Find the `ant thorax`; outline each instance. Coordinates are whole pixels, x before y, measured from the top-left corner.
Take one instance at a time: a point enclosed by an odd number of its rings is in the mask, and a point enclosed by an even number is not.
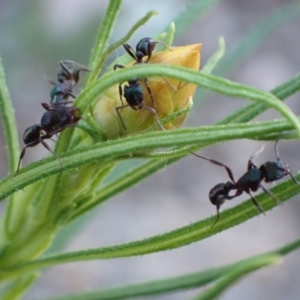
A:
[[[260,182],[262,181],[263,177],[263,175],[259,168],[252,168],[247,171],[237,182],[238,189],[247,191],[251,190],[252,191],[257,191],[260,186]]]

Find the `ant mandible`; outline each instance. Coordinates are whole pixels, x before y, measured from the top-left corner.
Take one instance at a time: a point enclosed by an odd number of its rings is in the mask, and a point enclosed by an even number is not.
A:
[[[57,158],[60,163],[61,167],[63,167],[62,163],[58,155],[50,149],[49,145],[43,140],[47,139],[51,139],[53,135],[54,135],[62,131],[68,127],[76,126],[81,117],[75,116],[79,108],[73,107],[68,107],[64,105],[54,104],[42,103],[42,105],[46,110],[41,119],[41,124],[35,124],[31,126],[26,129],[23,135],[23,139],[25,146],[22,150],[20,156],[17,170],[14,177],[18,174],[20,166],[21,161],[25,154],[27,148],[36,146],[40,143]]]
[[[50,95],[51,100],[50,101],[51,104],[64,103],[69,97],[76,98],[76,97],[73,93],[73,88],[78,82],[80,78],[80,71],[84,71],[87,72],[91,70],[76,62],[67,60],[63,60],[59,63],[62,69],[58,72],[57,79],[58,83],[49,79],[50,83],[54,85],[54,88],[51,90]]]
[[[165,130],[161,124],[157,116],[156,107],[151,90],[148,84],[148,79],[144,77],[144,82],[151,99],[154,108],[149,107],[144,104],[144,95],[140,84],[141,78],[136,79],[128,80],[128,85],[124,85],[124,92],[122,86],[123,82],[119,84],[119,92],[120,98],[122,105],[115,108],[123,126],[125,130],[127,129],[125,124],[120,113],[122,109],[128,106],[135,110],[144,108],[154,114],[155,119],[158,126],[161,130]],[[165,45],[163,42],[155,40],[149,37],[146,37],[139,41],[136,47],[136,51],[128,44],[122,44],[128,54],[136,61],[135,64],[148,63],[157,44],[161,43]],[[114,71],[118,68],[124,68],[124,66],[119,64],[114,65]],[[123,95],[127,101],[127,105],[124,105],[122,97]],[[143,57],[147,56],[147,60],[143,61]]]
[[[190,151],[192,154],[200,158],[210,161],[210,162],[225,168],[231,181],[224,183],[219,183],[212,188],[209,193],[209,198],[212,204],[216,206],[217,212],[217,217],[212,226],[213,228],[219,219],[219,211],[221,206],[226,200],[230,200],[241,195],[244,192],[249,195],[253,203],[261,213],[265,214],[263,209],[250,192],[256,192],[260,188],[262,188],[264,192],[268,194],[276,201],[276,199],[273,194],[266,189],[261,183],[263,180],[268,183],[278,180],[288,175],[289,175],[296,184],[300,184],[292,174],[288,165],[284,164],[279,157],[278,144],[278,139],[275,144],[276,161],[269,161],[263,164],[258,168],[252,160],[261,152],[262,152],[264,147],[250,156],[248,163],[247,172],[237,181],[235,181],[231,169],[226,165],[218,161],[201,156]],[[232,195],[228,195],[233,190],[237,191]]]

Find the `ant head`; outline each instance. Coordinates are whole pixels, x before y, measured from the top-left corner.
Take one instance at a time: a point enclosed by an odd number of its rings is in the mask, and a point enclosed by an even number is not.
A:
[[[140,40],[136,47],[136,56],[138,61],[140,61],[142,60],[144,56],[148,56],[148,60],[149,60],[156,46],[159,42],[149,37],[147,37]]]
[[[231,199],[229,195],[230,191],[233,189],[235,189],[235,185],[231,182],[229,181],[225,183],[220,183],[216,185],[210,190],[209,195],[210,200],[212,204],[217,206],[218,209],[223,203],[224,203],[226,199]]]
[[[80,71],[84,71],[86,72],[91,71],[91,70],[84,66],[78,63],[73,61],[64,60],[60,62],[60,65],[62,68],[58,73],[57,79],[60,83],[64,83],[66,81],[74,81],[74,85],[76,85],[78,82],[80,78]]]
[[[128,84],[131,86],[140,86],[140,79],[135,79],[137,78],[133,79],[130,79],[128,80]]]
[[[32,144],[38,144],[39,142],[40,137],[40,133],[42,129],[42,127],[38,124],[34,124],[36,125],[29,126],[24,132],[23,136],[23,140],[25,144],[25,145]]]
[[[211,228],[213,228],[218,221],[219,219],[219,212],[221,205],[226,201],[224,200],[229,199],[233,198],[229,196],[230,191],[233,189],[235,189],[235,184],[229,181],[225,183],[220,183],[216,185],[210,190],[209,195],[210,200],[212,204],[216,206],[217,212],[217,217]]]

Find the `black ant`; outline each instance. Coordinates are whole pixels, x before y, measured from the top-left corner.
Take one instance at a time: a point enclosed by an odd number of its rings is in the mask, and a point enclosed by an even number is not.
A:
[[[276,161],[269,161],[263,164],[258,168],[252,160],[256,157],[258,153],[262,152],[263,148],[260,150],[252,154],[248,162],[247,171],[238,181],[235,181],[231,169],[226,165],[220,162],[196,154],[190,151],[192,154],[200,158],[210,161],[210,162],[225,168],[231,181],[224,183],[219,183],[212,188],[209,193],[209,197],[212,204],[216,206],[217,210],[217,217],[212,227],[216,224],[219,219],[219,210],[221,206],[226,200],[230,200],[241,195],[244,192],[250,196],[254,205],[258,208],[259,212],[265,214],[263,209],[250,192],[254,192],[261,188],[262,188],[264,192],[268,194],[276,201],[274,195],[261,185],[261,181],[270,182],[278,180],[288,175],[289,175],[296,184],[300,184],[299,183],[292,174],[289,166],[282,162],[279,156],[278,145],[278,140],[275,144]],[[228,195],[232,190],[236,191],[234,195]]]
[[[133,80],[128,80],[128,85],[124,85],[124,91],[123,93],[122,86],[123,82],[119,84],[119,92],[120,98],[122,105],[115,108],[121,121],[122,125],[123,126],[125,130],[127,130],[126,126],[120,113],[120,111],[124,108],[129,106],[130,107],[135,110],[143,109],[143,108],[153,113],[158,126],[161,130],[165,130],[163,126],[161,124],[158,118],[157,114],[156,109],[145,105],[144,102],[144,94],[142,88],[140,84],[140,79],[131,79]],[[124,95],[128,105],[124,105],[122,96]],[[114,70],[117,68],[124,68],[124,66],[120,65],[115,65]],[[154,101],[152,101],[154,106],[155,106]],[[149,90],[151,89],[146,85]],[[152,96],[152,92],[151,95],[152,100],[153,100]]]
[[[60,163],[61,167],[63,167],[62,163],[59,157],[56,153],[52,151],[48,145],[44,140],[53,138],[52,136],[62,131],[68,127],[76,126],[81,117],[75,116],[79,108],[73,107],[68,107],[64,105],[54,104],[42,103],[42,105],[46,110],[41,119],[41,124],[36,124],[31,126],[26,129],[23,135],[23,139],[25,146],[22,150],[20,156],[17,170],[14,176],[18,174],[20,166],[21,161],[25,154],[27,148],[36,146],[40,143],[57,158]]]
[[[85,71],[87,72],[91,70],[79,63],[72,61],[64,60],[59,62],[61,69],[58,73],[57,78],[57,82],[49,80],[54,86],[50,93],[50,99],[51,97],[50,103],[53,104],[64,103],[69,97],[76,98],[72,91],[74,87],[78,82],[80,78],[80,71]]]
[[[136,47],[136,51],[128,44],[127,43],[123,44],[123,46],[128,54],[137,62],[135,64],[143,63],[147,63],[150,59],[155,48],[157,44],[162,44],[168,47],[168,46],[161,41],[154,40],[153,38],[147,37],[142,39],[138,42],[138,43]],[[143,62],[143,58],[147,55],[147,60]]]
[[[128,80],[128,85],[125,85],[123,93],[122,86],[123,82],[119,84],[119,93],[122,106],[116,107],[116,110],[123,126],[125,130],[127,129],[120,113],[122,109],[128,106],[135,110],[144,108],[153,113],[158,126],[161,130],[165,130],[161,124],[158,118],[155,104],[151,90],[148,84],[148,79],[144,77],[144,82],[151,99],[154,108],[149,107],[144,104],[144,95],[140,84],[141,78],[136,79]],[[136,52],[128,43],[122,44],[128,54],[136,61],[135,64],[148,63],[157,44],[161,43],[164,44],[163,42],[155,40],[149,37],[146,37],[139,41],[136,47]],[[118,68],[124,68],[124,66],[119,64],[114,65],[114,71]],[[124,106],[122,96],[123,94],[128,104]],[[143,61],[143,57],[147,56],[147,60]]]

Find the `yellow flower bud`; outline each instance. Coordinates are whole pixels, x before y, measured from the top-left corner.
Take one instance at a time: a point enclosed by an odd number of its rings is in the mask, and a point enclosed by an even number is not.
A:
[[[118,85],[110,88],[100,96],[94,108],[93,113],[95,119],[106,133],[109,139],[114,139],[126,135],[143,131],[156,123],[154,114],[145,109],[135,110],[130,107],[123,108],[121,111],[121,116],[128,130],[124,129],[115,108],[121,106]],[[148,84],[151,90],[155,104],[157,115],[161,119],[173,113],[188,107],[196,89],[196,85],[184,82],[177,79],[160,77],[152,77],[148,79]],[[167,50],[155,53],[151,57],[149,63],[180,66],[193,69],[198,70],[200,66],[200,52],[201,44],[194,44],[192,45],[177,47],[173,47]],[[166,129],[177,128],[181,126],[188,115],[186,114],[175,119],[168,123],[162,126]],[[141,84],[144,96],[144,104],[149,107],[153,107],[153,103],[145,85],[143,78]],[[132,62],[125,67],[134,67]],[[126,105],[126,100],[123,95],[123,101]],[[122,86],[128,83],[126,81]]]

